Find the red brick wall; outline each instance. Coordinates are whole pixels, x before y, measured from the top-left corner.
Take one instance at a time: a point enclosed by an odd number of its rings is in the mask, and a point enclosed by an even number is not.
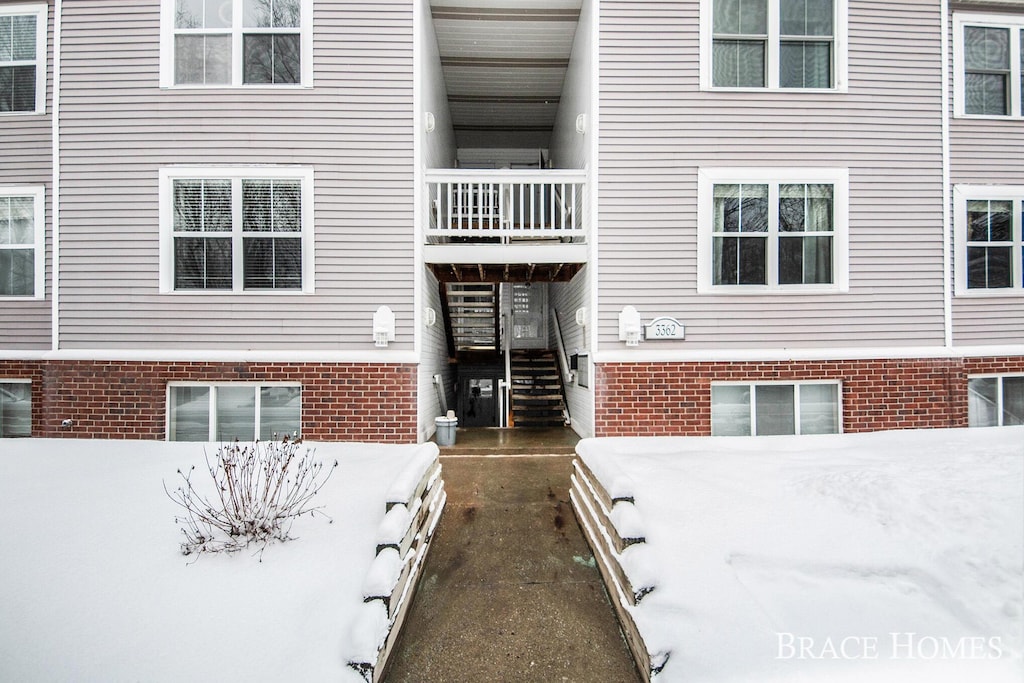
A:
[[[839,361],[652,363],[612,363],[597,365],[595,432],[597,436],[709,435],[711,431],[711,383],[718,380],[731,382],[833,380],[842,381],[843,429],[846,433],[896,429],[962,427],[967,425],[967,374],[978,372],[1012,372],[1024,370],[1024,358],[1000,359],[930,359]]]
[[[165,439],[166,389],[168,381],[219,382],[293,382],[302,384],[302,428],[304,437],[313,440],[413,443],[417,440],[416,366],[412,364],[311,363],[210,363],[194,362],[52,361],[29,363],[0,361],[0,376],[33,379],[33,436],[49,437]],[[75,422],[69,430],[61,427],[64,418]]]

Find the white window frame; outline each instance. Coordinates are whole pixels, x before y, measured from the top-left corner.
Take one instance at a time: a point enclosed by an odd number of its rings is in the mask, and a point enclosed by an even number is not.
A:
[[[33,201],[34,239],[32,246],[34,250],[34,290],[32,294],[21,296],[0,296],[0,301],[23,301],[29,299],[44,299],[45,289],[45,206],[44,201],[45,191],[43,186],[0,186],[0,198],[17,197],[31,197]],[[0,249],[11,248],[24,248],[29,245],[0,245]]]
[[[756,436],[757,414],[756,387],[763,386],[793,386],[794,414],[794,434],[787,436],[802,436],[800,429],[801,422],[800,403],[800,391],[802,386],[817,386],[828,385],[837,387],[836,397],[837,401],[838,416],[837,433],[844,433],[843,383],[838,380],[781,380],[779,381],[749,382],[716,381],[711,384],[712,388],[717,387],[744,387],[750,390],[750,421],[751,433],[747,436]],[[712,434],[715,426],[712,423]]]
[[[1021,56],[1022,42],[1021,33],[1024,29],[1024,15],[969,14],[953,13],[953,49],[954,117],[999,120],[1024,118],[1021,99]],[[986,28],[1004,28],[1010,31],[1010,88],[1009,92],[1010,104],[1010,113],[1001,115],[985,114],[966,114],[965,109],[965,81],[964,30],[966,26]]]
[[[849,169],[833,168],[703,168],[698,170],[698,256],[698,294],[722,294],[735,295],[792,293],[797,294],[830,294],[848,292],[849,286]],[[766,252],[766,285],[749,285],[713,284],[713,213],[714,187],[721,184],[767,184],[769,188],[769,217],[768,246]],[[825,284],[778,284],[778,188],[781,184],[813,184],[828,184],[833,186],[833,262],[832,266],[833,282]]]
[[[0,386],[17,384],[22,385],[29,385],[30,389],[29,400],[29,417],[30,423],[29,428],[29,438],[32,435],[31,423],[32,411],[32,393],[31,389],[32,379],[18,378],[0,377]],[[28,437],[5,437],[0,430],[0,438],[28,438]],[[0,429],[1,431],[4,425],[0,422]]]
[[[300,383],[292,382],[168,382],[165,397],[165,440],[171,441],[172,431],[172,396],[174,387],[206,388],[210,390],[209,399],[209,413],[208,418],[209,424],[208,441],[217,441],[216,401],[218,388],[252,388],[254,395],[254,435],[257,440],[268,440],[275,435],[260,435],[261,413],[261,389],[271,387],[296,388],[300,390],[300,408],[299,417],[300,437],[302,424],[304,387]]]
[[[311,88],[313,84],[313,0],[301,0],[299,33],[300,41],[301,76],[299,83],[259,83],[245,84],[243,78],[243,34],[251,34],[280,32],[274,29],[243,27],[243,0],[233,0],[231,29],[212,29],[203,33],[219,33],[232,36],[232,51],[231,82],[220,84],[188,83],[175,84],[175,0],[162,0],[161,9],[160,88],[199,89],[237,88],[256,89],[265,88],[274,90]]]
[[[713,0],[700,0],[700,34],[699,49],[700,71],[700,89],[733,92],[758,92],[771,91],[828,93],[848,91],[848,0],[833,0],[833,85],[829,88],[782,88],[779,84],[779,61],[780,47],[779,0],[768,0],[768,31],[766,56],[766,85],[762,87],[725,87],[713,85]]]
[[[47,80],[46,76],[47,60],[48,9],[46,4],[19,4],[15,5],[0,5],[0,16],[31,15],[36,16],[36,54],[34,62],[35,70],[35,106],[33,110],[22,111],[0,112],[0,116],[11,116],[44,114],[46,110],[46,98]],[[22,61],[20,62],[5,62],[4,66],[27,65],[31,62]]]
[[[159,188],[160,260],[160,292],[181,295],[199,295],[203,296],[233,294],[288,296],[299,294],[311,294],[315,292],[313,203],[314,187],[314,173],[311,167],[260,166],[230,167],[176,166],[160,168]],[[302,287],[294,289],[244,289],[241,206],[241,183],[242,179],[271,180],[300,180],[302,188],[301,211],[301,257]],[[226,179],[232,181],[233,218],[232,223],[232,266],[233,285],[231,289],[174,289],[175,265],[174,261],[173,202],[173,182],[179,179]]]
[[[953,190],[954,270],[954,294],[959,297],[1024,297],[1024,263],[1022,257],[1024,246],[1024,224],[1022,224],[1022,211],[1024,211],[1024,186],[955,185]],[[968,288],[967,269],[968,264],[967,253],[968,246],[967,233],[967,203],[972,200],[990,200],[1013,201],[1012,222],[1013,241],[1007,245],[1012,248],[1012,287],[1002,288]]]
[[[981,374],[968,376],[968,400],[970,400],[970,381],[974,380],[993,379],[998,379],[997,400],[997,425],[993,426],[1003,427],[1008,425],[1004,425],[1004,379],[1019,379],[1024,378],[1024,374],[1018,373],[997,373],[995,374]],[[968,423],[968,427],[975,428],[981,426]]]

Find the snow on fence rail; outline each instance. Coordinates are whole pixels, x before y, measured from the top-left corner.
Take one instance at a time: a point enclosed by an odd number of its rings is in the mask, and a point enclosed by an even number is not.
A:
[[[643,521],[634,504],[634,486],[628,476],[620,472],[604,473],[605,486],[581,458],[574,459],[574,471],[571,477],[570,499],[584,535],[594,554],[597,566],[606,586],[631,652],[642,676],[648,683],[665,666],[669,654],[649,652],[634,618],[633,611],[645,596],[656,590],[656,585],[647,568],[650,564],[645,562],[646,538]]]
[[[363,604],[354,626],[355,653],[347,664],[361,674],[368,683],[380,681],[413,599],[425,558],[447,499],[436,444],[424,444],[415,459],[399,474],[386,496],[386,514],[376,530],[376,555],[363,584]]]

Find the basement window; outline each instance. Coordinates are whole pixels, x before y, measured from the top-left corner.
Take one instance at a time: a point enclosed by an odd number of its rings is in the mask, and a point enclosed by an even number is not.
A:
[[[968,378],[969,401],[968,406],[968,423],[970,427],[987,427],[1020,425],[1024,424],[1024,376],[990,376]]]
[[[190,441],[223,442],[265,440],[301,436],[301,385],[229,383],[225,384],[169,384],[168,389],[168,414],[167,437],[168,441]]]
[[[13,380],[5,379],[0,381],[0,438],[31,437],[31,384],[29,380]]]
[[[724,436],[832,434],[841,432],[841,417],[840,386],[838,382],[807,382],[803,383],[725,383],[712,385],[712,436]]]

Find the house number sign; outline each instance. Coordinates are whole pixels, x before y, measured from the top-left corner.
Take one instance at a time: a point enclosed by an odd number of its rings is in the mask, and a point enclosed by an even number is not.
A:
[[[684,326],[677,320],[671,317],[664,316],[653,319],[655,320],[646,325],[645,334],[646,340],[659,340],[684,339]]]

